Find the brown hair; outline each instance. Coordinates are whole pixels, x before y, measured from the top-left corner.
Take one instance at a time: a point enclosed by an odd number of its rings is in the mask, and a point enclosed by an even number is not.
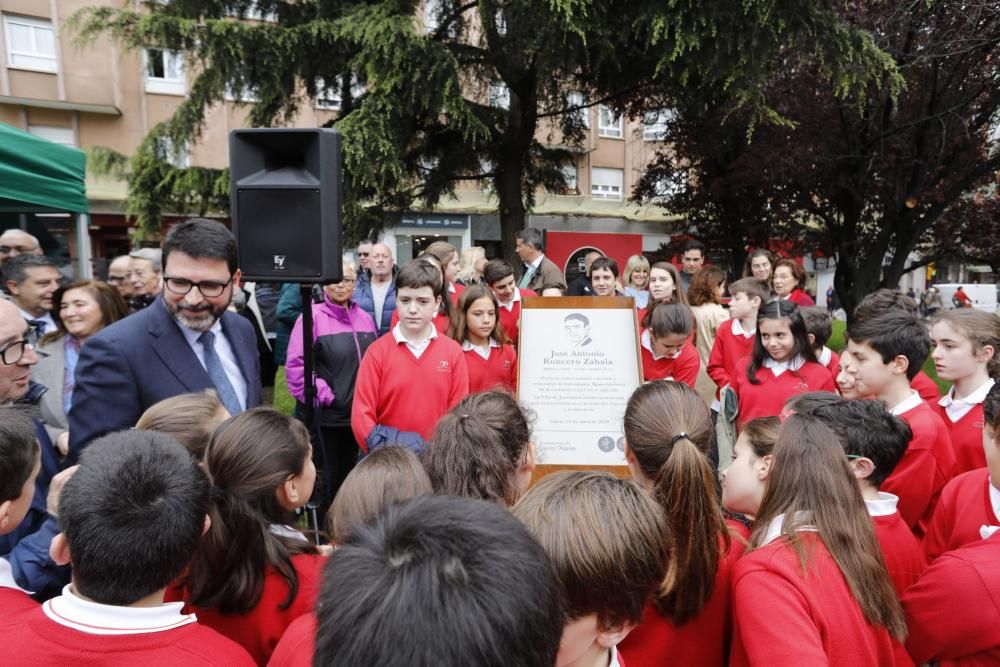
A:
[[[48,333],[40,340],[40,344],[45,344],[60,339],[68,333],[60,315],[61,304],[65,294],[70,290],[83,289],[94,298],[101,312],[101,329],[127,316],[128,309],[123,299],[116,289],[107,283],[94,280],[80,280],[58,288],[53,292],[51,313],[56,326],[56,330]]]
[[[651,265],[650,269],[650,273],[655,269],[664,270],[670,274],[674,283],[674,293],[670,303],[679,303],[687,305],[688,301],[686,293],[683,286],[678,269],[671,262],[661,261]],[[647,291],[649,287],[647,283]]]
[[[527,455],[527,448],[530,438],[528,419],[521,407],[511,395],[502,391],[494,390],[468,396],[438,421],[431,444],[424,452],[424,464],[436,494],[486,499],[512,505],[520,495],[515,483],[515,475]]]
[[[717,571],[723,552],[729,550],[730,540],[716,486],[716,477],[706,455],[714,443],[712,424],[707,406],[694,390],[684,384],[659,379],[640,386],[629,399],[624,418],[624,432],[628,447],[644,477],[653,483],[655,498],[666,513],[675,545],[668,571],[661,584],[656,603],[658,609],[676,625],[682,625],[699,614],[707,603],[715,587]],[[720,538],[724,543],[724,549],[720,549]]]
[[[733,296],[740,292],[745,293],[749,300],[755,297],[760,299],[760,305],[758,308],[766,303],[770,297],[770,290],[767,284],[763,281],[750,277],[745,277],[733,282],[729,286],[729,293]]]
[[[441,264],[442,270],[446,266],[453,255],[459,255],[456,247],[450,243],[443,241],[435,241],[428,246],[424,252],[437,258]]]
[[[853,318],[855,322],[884,314],[891,310],[901,310],[910,315],[918,315],[918,305],[916,300],[896,290],[885,288],[880,288],[861,299],[853,313]]]
[[[987,372],[991,378],[1000,379],[1000,316],[973,309],[952,309],[942,311],[933,318],[932,325],[942,322],[946,322],[972,343],[973,352],[977,352],[988,346],[993,348],[994,353],[992,358],[987,365]]]
[[[774,255],[768,250],[764,248],[757,248],[749,253],[745,261],[742,276],[745,278],[754,276],[751,268],[753,259],[757,257],[766,257],[771,265],[772,273],[774,268],[775,262]]]
[[[214,390],[209,389],[204,391],[181,394],[160,401],[147,409],[142,415],[136,425],[137,430],[154,431],[170,435],[184,446],[196,461],[200,462],[204,457],[206,449],[219,425],[229,417]]]
[[[770,416],[752,419],[744,424],[739,435],[746,435],[755,456],[760,457],[771,455],[774,446],[777,440],[782,423],[778,417]]]
[[[720,299],[717,288],[724,283],[726,278],[725,274],[718,266],[710,265],[704,267],[692,277],[687,295],[690,306],[697,306],[714,303],[719,305]]]
[[[772,272],[772,277],[779,267],[785,267],[789,269],[796,281],[795,289],[804,290],[807,278],[804,268],[797,262],[793,259],[785,258],[779,260],[774,264]]]
[[[695,324],[694,316],[690,308],[686,305],[678,303],[670,303],[660,302],[649,308],[642,323],[643,328],[650,329],[652,337],[658,338],[673,334],[689,335],[694,328]]]
[[[832,317],[829,311],[825,308],[814,306],[800,308],[800,312],[806,325],[807,333],[813,335],[814,339],[813,348],[818,350],[825,346],[832,334]]]
[[[333,541],[343,543],[348,539],[352,525],[366,523],[374,519],[390,506],[420,495],[431,495],[433,491],[430,481],[416,455],[402,447],[386,446],[377,449],[360,461],[344,480],[326,516],[327,526]]]
[[[905,638],[906,630],[901,606],[886,568],[870,517],[840,441],[832,430],[813,416],[793,415],[784,422],[773,452],[774,458],[751,540],[753,547],[761,547],[770,522],[779,515],[785,515],[781,534],[798,556],[804,573],[808,573],[811,554],[806,552],[799,531],[806,524],[813,526],[843,575],[851,592],[869,623],[884,627],[900,642]]]
[[[257,605],[263,592],[267,566],[274,568],[287,582],[290,592],[280,608],[286,609],[298,594],[298,577],[290,557],[302,553],[316,553],[315,547],[306,541],[274,534],[270,529],[273,524],[280,525],[292,521],[291,513],[280,505],[275,492],[289,477],[301,474],[310,453],[309,432],[302,423],[271,408],[254,408],[228,420],[216,431],[205,453],[205,468],[212,483],[211,526],[201,541],[189,567],[188,586],[192,605],[217,609],[223,613],[247,613]]]
[[[500,306],[491,289],[481,284],[474,284],[468,286],[460,295],[457,306],[452,312],[450,325],[448,333],[448,337],[460,343],[466,340],[467,334],[466,313],[475,301],[481,298],[487,298],[492,302],[495,312],[495,320],[493,330],[490,335],[500,345],[511,343],[500,323],[499,312]]]
[[[627,623],[640,623],[645,606],[664,578],[669,558],[670,534],[666,519],[654,500],[633,482],[617,478],[606,472],[573,471],[549,475],[532,487],[512,509],[514,516],[524,523],[542,545],[555,568],[568,621],[596,613],[599,629],[609,630]]]

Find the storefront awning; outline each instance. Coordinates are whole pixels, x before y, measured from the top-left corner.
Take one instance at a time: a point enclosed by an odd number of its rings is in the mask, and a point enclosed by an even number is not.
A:
[[[24,132],[6,124],[0,123],[0,212],[61,212],[88,213],[88,208],[85,184],[86,158],[84,152],[74,148],[57,144]]]

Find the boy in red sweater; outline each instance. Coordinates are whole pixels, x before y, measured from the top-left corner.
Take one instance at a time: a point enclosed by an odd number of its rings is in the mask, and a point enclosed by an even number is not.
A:
[[[891,310],[885,314],[874,316],[852,324],[847,334],[848,343],[843,370],[855,376],[858,390],[864,395],[872,396],[885,402],[893,414],[906,420],[913,434],[906,451],[895,470],[885,481],[884,490],[899,496],[899,512],[918,538],[923,537],[944,485],[951,479],[955,465],[955,458],[949,434],[940,417],[910,386],[910,382],[930,354],[930,337],[926,327],[917,317],[898,310]]]
[[[380,338],[368,348],[359,368],[352,409],[351,424],[355,438],[365,452],[384,442],[418,438],[424,442],[429,438],[438,419],[469,393],[469,375],[463,352],[459,344],[437,333],[432,321],[440,303],[439,289],[440,272],[426,261],[414,260],[403,267],[396,276],[396,305],[400,320],[393,328],[390,335]]]
[[[719,326],[707,366],[707,373],[720,389],[731,384],[739,360],[751,354],[756,333],[758,309],[769,299],[769,291],[765,283],[753,278],[743,278],[732,283],[729,287],[731,298],[729,309],[731,319]]]
[[[27,665],[81,665],[138,664],[147,667],[182,665],[254,665],[243,648],[214,631],[198,624],[194,615],[181,613],[182,602],[163,604],[165,587],[183,571],[208,524],[209,490],[207,478],[185,449],[169,436],[154,432],[133,430],[113,433],[94,441],[82,455],[79,469],[64,487],[60,497],[59,518],[63,532],[54,537],[50,551],[56,563],[73,565],[72,581],[59,596],[19,617],[17,623],[0,626],[0,642],[5,648],[5,662]]]
[[[887,570],[899,596],[915,582],[927,564],[920,544],[897,511],[898,497],[878,490],[893,471],[902,457],[913,434],[904,420],[891,414],[881,401],[862,400],[848,401],[832,397],[832,401],[814,408],[810,413],[821,420],[837,434],[846,452],[869,514],[872,518]]]
[[[521,302],[522,297],[531,296],[536,296],[534,291],[517,287],[512,266],[504,259],[495,259],[487,262],[483,270],[483,283],[487,285],[496,297],[500,306],[498,314],[501,326],[516,350],[518,343]]]
[[[818,362],[829,370],[834,377],[839,371],[840,360],[838,354],[825,345],[832,334],[832,318],[829,311],[824,307],[805,307],[800,310],[806,325],[809,339]]]
[[[15,530],[28,513],[35,493],[35,482],[41,468],[40,446],[35,436],[35,426],[27,416],[10,408],[0,410],[0,534],[6,534]],[[5,558],[0,558],[0,604],[5,620],[11,620],[19,613],[39,606],[27,593],[17,585],[10,563]]]
[[[1000,432],[1000,383],[994,384],[983,403],[984,422],[982,439],[988,467],[966,472],[952,479],[944,488],[936,511],[931,521],[924,542],[925,553],[931,561],[944,553],[978,541],[994,531],[1000,523]]]

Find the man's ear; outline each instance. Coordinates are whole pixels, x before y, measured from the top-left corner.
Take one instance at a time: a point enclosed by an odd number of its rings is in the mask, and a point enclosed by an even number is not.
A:
[[[58,565],[66,565],[71,563],[71,556],[67,540],[64,533],[60,532],[52,539],[50,544],[49,553],[52,560]]]
[[[853,472],[856,479],[861,480],[866,479],[874,472],[875,466],[873,462],[869,458],[862,457],[849,460]]]
[[[624,640],[627,636],[638,624],[626,622],[603,630],[599,630],[596,640],[601,647],[609,649],[617,645]]]
[[[13,500],[7,500],[0,504],[0,534],[4,534],[9,531],[6,530],[10,522],[11,509],[13,505]]]
[[[18,285],[15,281],[11,280],[6,280],[5,284],[9,293],[12,295],[17,296],[19,293]]]
[[[909,359],[904,355],[898,355],[892,359],[890,363],[891,367],[891,373],[899,375],[906,375],[909,365]]]

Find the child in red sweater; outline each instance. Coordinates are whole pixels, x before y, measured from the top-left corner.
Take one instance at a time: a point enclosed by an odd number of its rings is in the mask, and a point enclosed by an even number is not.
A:
[[[469,391],[473,393],[498,388],[512,392],[516,391],[516,379],[517,357],[514,347],[510,345],[497,316],[499,305],[493,293],[484,285],[471,285],[463,292],[452,315],[452,323],[448,335],[452,340],[459,342],[465,354],[469,375]]]
[[[731,319],[719,326],[707,367],[707,373],[719,389],[732,384],[732,378],[736,371],[736,366],[740,359],[751,354],[755,337],[758,310],[768,300],[769,292],[766,284],[753,278],[743,278],[732,283],[729,287],[731,298],[729,309]]]
[[[318,593],[323,561],[316,548],[303,534],[291,526],[294,511],[307,503],[312,493],[316,475],[308,431],[300,421],[269,408],[255,408],[230,419],[218,429],[206,452],[205,468],[213,484],[211,523],[192,560],[182,587],[173,591],[202,622],[242,645],[260,665],[267,661],[288,625],[297,617],[313,610]]]
[[[513,514],[525,524],[542,545],[554,565],[560,584],[567,618],[554,667],[624,667],[616,646],[642,621],[644,608],[663,581],[668,564],[670,535],[666,518],[657,503],[636,485],[605,472],[561,472],[547,477],[534,486],[513,508]]]
[[[730,577],[732,565],[742,552],[744,543],[731,537],[730,528],[740,529],[726,522],[715,486],[715,473],[707,457],[713,443],[712,424],[707,405],[693,389],[681,383],[659,380],[641,385],[629,400],[624,418],[625,454],[633,479],[652,493],[665,514],[677,547],[672,552],[669,572],[684,572],[683,576],[665,576],[653,603],[647,605],[641,624],[618,646],[629,667],[658,667],[666,661],[680,665],[725,666],[731,626],[730,601]]]
[[[845,371],[855,376],[858,390],[866,396],[872,396],[885,402],[893,413],[907,421],[913,436],[902,459],[883,485],[884,490],[899,497],[899,511],[916,536],[922,539],[942,489],[954,473],[955,459],[949,434],[940,418],[910,385],[910,381],[927,358],[930,350],[930,338],[925,325],[917,317],[896,309],[852,324],[847,333],[848,341]]]
[[[873,528],[853,474],[836,435],[816,418],[792,414],[781,427],[751,542],[752,548],[734,565],[733,584],[734,636],[731,665],[829,664],[834,665],[895,665],[896,647],[906,634],[901,607],[882,559]]]
[[[817,362],[808,338],[805,324],[797,305],[786,300],[775,300],[762,307],[758,314],[756,335],[752,354],[740,361],[732,378],[739,405],[739,424],[754,418],[779,415],[787,400],[795,395],[812,391],[835,391],[835,385],[830,372]]]
[[[41,468],[41,453],[33,422],[21,412],[4,408],[0,413],[0,534],[12,533],[25,518],[31,506],[35,491],[35,483]],[[19,612],[33,609],[39,605],[16,583],[11,565],[6,559],[0,557],[0,607],[6,620],[12,620]]]
[[[527,417],[517,401],[507,392],[495,390],[467,396],[438,422],[432,442],[424,454],[424,464],[436,494],[479,498],[512,506],[527,489],[534,471],[536,459]]]
[[[60,495],[59,516],[61,531],[53,540],[50,550],[55,563],[72,565],[72,581],[60,595],[0,626],[5,664],[30,665],[141,665],[148,667],[183,665],[254,665],[253,660],[242,647],[200,623],[193,614],[182,613],[182,603],[164,603],[164,590],[184,569],[208,525],[209,483],[187,451],[172,438],[156,432],[131,430],[113,433],[91,443],[81,455],[79,468],[66,483]]]
[[[438,334],[431,322],[442,299],[437,293],[441,278],[441,273],[426,261],[415,260],[402,267],[396,278],[398,323],[392,328],[391,335],[383,336],[369,347],[362,361],[356,384],[352,409],[351,424],[356,439],[366,453],[374,443],[395,441],[401,432],[422,440],[428,439],[438,419],[469,392],[468,368],[461,347],[454,341]]]
[[[820,419],[838,435],[859,485],[868,512],[874,523],[876,534],[888,572],[899,596],[912,585],[928,565],[920,544],[897,510],[898,497],[878,490],[900,461],[913,434],[905,421],[893,415],[881,401],[865,400],[847,401],[823,394],[824,399],[807,412]]]
[[[516,348],[519,336],[519,326],[522,297],[536,296],[534,291],[517,287],[512,266],[506,261],[502,259],[494,259],[487,262],[483,270],[483,283],[488,286],[496,298],[500,307],[498,312],[500,324],[507,337]]]
[[[694,325],[694,318],[689,306],[662,302],[654,305],[645,317],[640,341],[643,376],[645,380],[668,379],[683,383],[694,388],[700,366],[700,360],[697,350],[690,340]]]
[[[751,420],[743,425],[734,447],[734,460],[721,474],[722,503],[726,510],[752,520],[758,512],[766,487],[767,476],[773,459],[772,451],[780,430],[780,421],[778,417],[762,417]]]
[[[832,318],[830,312],[825,308],[814,306],[801,308],[800,311],[805,322],[809,340],[818,362],[829,370],[834,377],[839,371],[839,356],[826,345],[832,334]]]
[[[956,474],[984,467],[986,463],[983,447],[983,401],[1000,374],[1000,317],[975,309],[954,309],[945,311],[934,318],[931,331],[933,347],[932,356],[938,376],[954,383],[948,394],[933,405],[949,430],[956,457]]]
[[[1000,384],[994,384],[983,403],[984,424],[982,441],[988,467],[967,472],[955,477],[945,486],[924,540],[925,553],[932,561],[943,553],[977,541],[1000,525],[1000,434]]]

